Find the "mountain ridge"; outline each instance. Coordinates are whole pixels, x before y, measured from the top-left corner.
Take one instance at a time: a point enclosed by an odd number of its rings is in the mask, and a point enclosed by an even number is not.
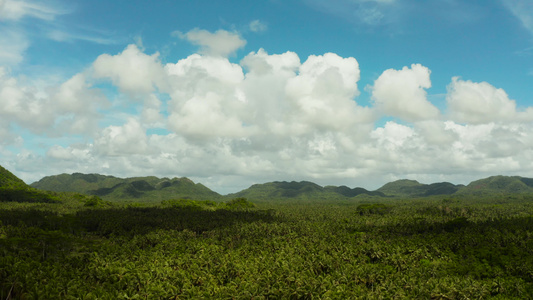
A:
[[[467,185],[444,182],[425,184],[409,179],[401,179],[387,183],[374,191],[370,191],[360,187],[351,188],[346,186],[322,186],[309,181],[277,181],[255,184],[238,192],[225,195],[218,194],[200,183],[195,183],[186,177],[160,178],[154,176],[121,178],[108,175],[73,173],[48,176],[29,185],[36,188],[55,191],[69,191],[99,196],[103,199],[126,200],[126,199],[159,201],[178,198],[201,199],[248,198],[254,200],[279,199],[319,200],[336,199],[351,199],[355,197],[421,197],[441,195],[475,195],[493,193],[533,193],[533,178],[497,175],[473,181]]]

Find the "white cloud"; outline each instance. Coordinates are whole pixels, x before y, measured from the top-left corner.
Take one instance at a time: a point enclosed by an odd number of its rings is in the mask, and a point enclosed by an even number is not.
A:
[[[448,94],[446,98],[451,118],[457,121],[474,124],[497,122],[526,121],[533,121],[533,109],[530,108],[523,112],[517,112],[515,101],[510,99],[507,94],[503,89],[499,89],[486,82],[476,83],[469,81],[460,80],[458,77],[454,77],[448,88]]]
[[[419,64],[412,64],[410,70],[407,66],[400,70],[389,69],[383,72],[375,82],[371,89],[372,93],[372,98],[377,108],[381,109],[385,114],[403,119],[409,121],[418,121],[422,120],[435,119],[439,117],[439,112],[437,108],[427,100],[427,94],[425,90],[431,87],[430,74],[430,69]]]
[[[0,67],[0,120],[5,126],[16,125],[38,134],[59,135],[65,133],[88,133],[96,130],[99,117],[97,109],[105,104],[105,99],[87,83],[83,74],[77,74],[58,87],[49,87],[45,90],[41,90],[28,82],[22,83],[16,78],[10,76],[4,69]]]
[[[359,122],[369,120],[357,120],[356,113],[358,108],[354,99],[359,93],[357,86],[360,76],[359,63],[353,58],[344,58],[332,53],[327,53],[321,57],[312,55],[300,66],[298,75],[288,80],[286,88],[287,98],[293,102],[299,116],[299,123],[311,125],[312,130],[322,129],[327,130],[345,130]]]
[[[153,94],[145,98],[141,116],[142,123],[150,127],[161,127],[159,128],[165,127],[165,119],[161,112],[162,101],[158,99],[159,98]]]
[[[166,176],[187,176],[221,192],[234,192],[251,184],[275,180],[311,180],[323,184],[341,184],[376,188],[376,183],[407,177],[427,182],[471,178],[504,173],[525,172],[533,166],[533,131],[529,123],[532,110],[518,111],[505,92],[486,83],[473,83],[455,78],[448,88],[447,102],[450,120],[446,120],[427,98],[426,91],[431,85],[429,68],[416,64],[397,70],[386,70],[375,82],[371,89],[375,107],[358,106],[360,71],[357,59],[329,53],[301,58],[295,53],[268,54],[263,48],[249,53],[237,65],[222,55],[194,54],[173,63],[162,64],[158,54],[148,54],[134,45],[130,45],[116,55],[103,54],[96,59],[89,70],[75,75],[57,86],[38,87],[22,78],[15,78],[2,68],[0,78],[0,153],[18,175],[36,180],[41,176],[66,172],[96,172],[126,177],[147,175]],[[118,90],[112,99],[112,110],[104,110],[107,100],[92,84],[106,80]],[[376,127],[376,110],[400,119]],[[45,155],[27,149],[28,143],[42,143]],[[115,108],[121,105],[129,109],[118,114]],[[27,129],[33,133],[18,136],[19,131]]]
[[[148,94],[154,91],[157,85],[160,84],[164,74],[163,68],[159,60],[159,53],[148,55],[140,51],[136,45],[130,44],[122,53],[115,55],[103,54],[98,57],[93,64],[93,76],[97,78],[110,78],[113,84],[128,94],[133,97],[138,94]]]
[[[0,20],[18,20],[26,16],[32,17],[49,21],[54,19],[58,15],[66,13],[64,11],[43,3],[40,1],[7,0],[6,0],[0,0]]]
[[[184,34],[180,32],[173,33],[181,38],[187,40],[192,44],[200,46],[199,53],[209,55],[227,57],[246,45],[246,41],[237,33],[224,30],[219,30],[214,33],[196,28]]]
[[[429,146],[433,146],[443,148],[448,147],[458,138],[456,134],[446,126],[447,123],[437,120],[427,120],[425,121],[419,121],[414,124],[414,128],[420,135]]]
[[[53,124],[54,118],[52,109],[48,104],[47,99],[41,99],[37,97],[37,90],[31,86],[27,86],[21,85],[17,79],[9,76],[5,69],[0,68],[0,118],[3,122],[14,123],[38,133],[46,132]]]
[[[174,64],[166,64],[165,69],[169,75],[169,93],[171,97],[169,104],[169,126],[175,132],[192,138],[225,137],[239,137],[244,138],[254,134],[270,134],[286,136],[308,134],[318,130],[353,130],[355,124],[369,122],[368,111],[357,106],[354,99],[359,93],[357,83],[360,75],[357,61],[353,58],[343,58],[331,53],[320,56],[310,56],[305,63],[301,64],[298,56],[294,53],[289,52],[279,55],[270,55],[261,49],[257,53],[252,52],[241,61],[241,65],[248,71],[245,75],[241,66],[229,62],[226,58],[209,56],[193,55]]]
[[[225,58],[199,55],[195,54],[174,64],[166,64],[165,70],[169,76],[169,88],[168,92],[171,97],[169,104],[169,125],[172,130],[192,138],[203,139],[207,137],[222,136],[228,136],[233,137],[246,135],[239,113],[242,109],[243,102],[236,98],[236,88],[244,79],[242,68],[238,65],[231,63]]]
[[[106,156],[121,156],[135,154],[145,154],[149,150],[148,148],[146,132],[145,128],[135,119],[130,119],[127,123],[121,126],[107,126],[94,141],[94,146],[96,153]]]
[[[70,32],[63,30],[54,29],[47,32],[47,37],[54,41],[61,42],[73,42],[77,40],[90,42],[98,44],[108,45],[113,44],[118,44],[117,38],[108,38],[96,35],[87,34]]]
[[[100,116],[98,109],[107,105],[107,101],[103,95],[96,89],[92,89],[91,85],[87,81],[85,75],[80,73],[75,75],[60,86],[51,97],[49,101],[55,112],[56,126],[62,128],[67,132],[75,134],[83,133],[86,134],[92,134],[98,127],[98,123]]]
[[[262,32],[267,30],[268,26],[263,22],[259,20],[253,20],[249,25],[249,29],[253,32]]]

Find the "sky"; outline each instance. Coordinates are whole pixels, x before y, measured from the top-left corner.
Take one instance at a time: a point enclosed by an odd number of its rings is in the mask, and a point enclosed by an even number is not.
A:
[[[459,185],[497,174],[533,177],[533,2],[529,0],[335,0],[181,1],[45,0],[0,0],[0,164],[29,184],[45,176],[66,173],[97,173],[122,177],[147,176],[190,178],[222,194],[237,192],[253,184],[274,181],[310,181],[323,185],[343,185],[376,189],[390,181],[407,178],[424,183],[448,181]]]

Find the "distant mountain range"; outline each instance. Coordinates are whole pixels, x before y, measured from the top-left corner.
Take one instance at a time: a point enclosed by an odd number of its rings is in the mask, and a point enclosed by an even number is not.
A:
[[[51,196],[38,190],[61,192],[75,192],[87,195],[96,195],[105,200],[116,201],[124,200],[157,202],[170,199],[217,200],[242,197],[252,200],[288,199],[305,200],[328,200],[351,199],[355,197],[395,197],[399,198],[414,197],[422,197],[438,195],[476,195],[529,193],[533,194],[533,178],[528,178],[517,176],[494,176],[474,181],[467,185],[457,185],[447,182],[424,184],[414,180],[403,179],[388,183],[373,192],[360,187],[352,188],[345,186],[323,186],[307,181],[295,182],[278,181],[259,184],[255,184],[244,190],[223,196],[211,190],[200,183],[196,183],[185,177],[179,178],[137,177],[125,178],[96,174],[84,174],[80,173],[55,175],[45,177],[29,186],[7,170],[0,166],[0,200],[23,194],[33,199],[41,197],[44,202],[48,201]]]

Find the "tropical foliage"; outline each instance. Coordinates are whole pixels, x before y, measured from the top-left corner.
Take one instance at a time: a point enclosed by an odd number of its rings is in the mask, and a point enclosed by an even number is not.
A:
[[[253,203],[242,197],[221,201],[174,198],[155,203],[111,202],[97,196],[65,192],[42,192],[29,187],[9,172],[0,172],[1,189],[12,194],[0,194],[0,299],[303,299],[530,299],[533,295],[533,197],[527,193],[467,193],[411,198],[359,196],[337,201],[294,201]],[[493,178],[474,184],[500,188],[530,183],[522,178]],[[314,185],[282,183],[286,190],[294,189],[298,193],[318,188]],[[388,187],[402,189],[399,183]],[[420,185],[407,181],[412,188]]]
[[[507,198],[425,198],[413,200],[390,200],[385,203],[319,204],[264,204],[254,207],[245,199],[236,199],[223,203],[210,201],[174,200],[153,206],[116,204],[64,194],[57,194],[62,203],[33,203],[1,202],[0,210],[0,299],[147,299],[202,298],[243,299],[289,298],[300,299],[415,298],[419,299],[528,298],[533,294],[533,202],[526,196]]]

